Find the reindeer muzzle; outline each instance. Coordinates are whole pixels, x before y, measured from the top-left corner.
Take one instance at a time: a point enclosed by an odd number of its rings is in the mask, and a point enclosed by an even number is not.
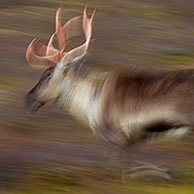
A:
[[[23,101],[25,109],[29,110],[31,113],[36,113],[39,109],[41,107],[45,104],[38,101],[34,98],[33,97],[31,93],[29,93],[25,95],[23,99]]]

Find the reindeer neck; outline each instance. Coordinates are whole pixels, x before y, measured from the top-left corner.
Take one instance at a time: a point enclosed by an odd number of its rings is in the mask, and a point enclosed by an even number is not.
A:
[[[96,92],[101,85],[102,85],[105,75],[105,74],[82,67],[81,69],[70,69],[66,76],[65,77],[62,83],[62,87],[61,94],[59,98],[59,101],[60,105],[64,107],[70,111],[70,113],[78,119],[83,121],[88,124],[89,108],[91,104]]]

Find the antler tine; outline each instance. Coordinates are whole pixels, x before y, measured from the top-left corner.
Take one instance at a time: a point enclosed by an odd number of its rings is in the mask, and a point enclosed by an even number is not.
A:
[[[87,5],[84,10],[83,17],[83,29],[85,34],[86,40],[90,40],[91,39],[92,31],[92,26],[93,20],[96,10],[96,9],[94,10],[91,17],[89,18],[91,19],[88,18],[87,13]]]
[[[60,50],[65,50],[66,48],[66,44],[65,39],[63,35],[63,29],[60,22],[60,18],[61,8],[58,8],[58,9],[56,13],[56,32],[59,46]]]
[[[34,45],[36,49],[36,51],[40,56],[44,56],[46,54],[47,46],[41,43],[39,39],[35,38],[33,41],[35,42],[32,44],[31,45],[32,49],[31,47],[32,51],[34,47],[32,46]]]
[[[53,33],[49,40],[46,52],[46,56],[49,56],[57,53],[58,51],[59,53],[59,50],[53,47],[53,40],[56,34],[56,33],[57,32]]]

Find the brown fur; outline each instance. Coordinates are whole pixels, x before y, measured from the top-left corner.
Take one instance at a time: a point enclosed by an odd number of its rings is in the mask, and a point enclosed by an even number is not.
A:
[[[109,75],[106,79],[101,90],[100,99],[100,108],[99,110],[100,114],[97,128],[102,135],[109,141],[123,145],[130,142],[131,143],[139,139],[150,136],[151,133],[155,132],[159,132],[170,129],[185,126],[194,126],[194,69],[186,70],[155,70],[149,71],[137,69],[133,69],[126,69]],[[124,128],[122,122],[126,122],[126,126]]]

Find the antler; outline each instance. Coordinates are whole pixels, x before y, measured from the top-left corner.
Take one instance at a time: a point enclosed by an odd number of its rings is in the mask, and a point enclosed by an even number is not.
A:
[[[83,28],[85,36],[86,41],[81,45],[73,49],[67,53],[66,54],[63,59],[64,64],[65,63],[69,63],[69,62],[74,60],[75,58],[80,57],[86,54],[91,40],[92,32],[92,26],[93,20],[95,13],[96,10],[93,11],[91,18],[88,18],[86,11],[87,11],[87,6],[84,10],[83,17]],[[68,61],[65,61],[66,60]]]
[[[59,60],[59,52],[56,48],[56,52],[53,52],[53,54],[49,54],[51,53],[51,49],[43,44],[41,43],[36,38],[32,40],[32,41],[29,45],[26,52],[26,59],[29,64],[34,68],[39,69],[45,69],[49,67],[54,66]],[[37,55],[34,51],[34,47],[35,49],[38,54]]]
[[[36,38],[32,40],[32,41],[29,45],[26,52],[26,57],[27,63],[29,63],[33,68],[40,69],[46,69],[50,67],[54,67],[64,55],[66,55],[72,59],[73,59],[82,55],[86,53],[88,49],[92,34],[92,24],[95,12],[95,9],[90,19],[87,16],[87,12],[86,14],[87,6],[84,10],[83,17],[83,28],[86,40],[85,43],[73,49],[67,53],[65,52],[67,47],[67,43],[69,39],[79,34],[79,30],[77,30],[79,16],[71,19],[65,24],[62,26],[60,22],[60,18],[61,8],[58,9],[56,13],[56,32],[52,34],[51,38],[50,38],[47,46],[39,42]],[[59,49],[54,48],[53,44],[53,40],[55,35],[57,35],[58,42],[59,46]]]
[[[67,47],[67,41],[74,36],[78,35],[79,33],[78,26],[79,16],[71,19],[65,24],[62,26],[60,23],[60,16],[61,8],[59,8],[56,13],[56,32],[52,34],[51,38],[50,38],[47,46],[39,42],[36,38],[32,40],[32,41],[29,45],[26,51],[26,57],[27,63],[31,65],[33,68],[40,69],[45,69],[49,67],[54,67],[62,57]],[[58,42],[59,46],[59,49],[54,48],[53,44],[53,40],[55,35],[57,35]]]

